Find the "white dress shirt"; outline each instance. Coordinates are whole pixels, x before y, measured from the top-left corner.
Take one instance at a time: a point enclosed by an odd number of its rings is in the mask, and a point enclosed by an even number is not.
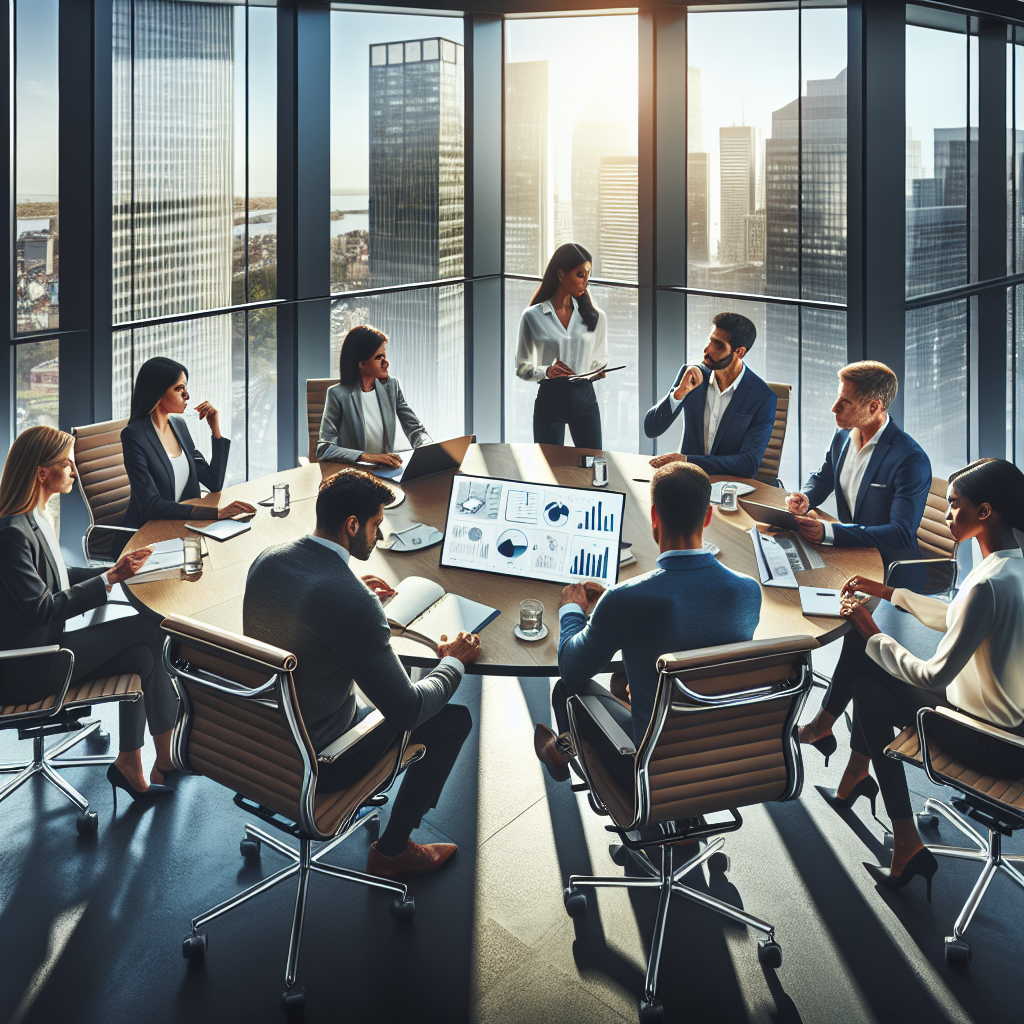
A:
[[[704,455],[710,454],[723,416],[746,372],[745,364],[739,374],[723,392],[720,388],[716,374],[712,373],[707,387],[704,412]],[[675,398],[674,391],[669,394],[670,408],[673,413],[683,401]],[[682,451],[682,437],[679,450]]]
[[[607,338],[607,315],[595,305],[599,320],[593,331],[588,330],[574,297],[572,301],[573,310],[567,327],[563,326],[550,300],[528,307],[521,316],[516,357],[516,374],[522,379],[538,383],[546,378],[548,369],[556,360],[560,360],[578,374],[589,373],[608,365]]]
[[[66,563],[62,555],[55,531],[55,524],[48,509],[41,512],[37,510],[34,514],[36,524],[40,534],[50,553],[57,568],[61,591],[70,589],[70,582]]]
[[[852,515],[855,514],[857,498],[863,478],[878,441],[891,421],[887,415],[881,427],[857,450],[851,433],[836,486],[837,491],[841,490]],[[831,546],[834,542],[834,533],[831,523],[823,523],[824,535],[821,543]]]
[[[326,538],[320,537],[314,534],[307,534],[307,539],[311,540],[336,553],[346,565],[350,567],[350,552],[343,546]],[[462,676],[465,672],[465,667],[461,660],[450,655],[440,659],[439,665],[449,665],[457,670]]]
[[[871,637],[866,646],[868,655],[891,675],[903,681],[935,692],[944,687],[947,700],[956,707],[1003,728],[1016,728],[1024,719],[1024,556],[1020,549],[993,552],[973,569],[950,604],[903,589],[895,589],[891,603],[915,615],[926,627],[945,632],[934,656],[926,661],[913,655],[892,638],[882,633]]]
[[[375,391],[361,392],[363,420],[364,424],[364,452],[371,454],[379,454],[386,453],[388,449],[385,443],[385,432],[378,399]]]
[[[178,457],[170,457],[174,480],[174,501],[179,503],[189,480],[190,469],[187,457],[183,450]]]

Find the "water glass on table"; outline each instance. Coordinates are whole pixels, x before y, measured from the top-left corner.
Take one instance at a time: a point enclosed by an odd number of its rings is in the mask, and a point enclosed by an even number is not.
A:
[[[528,639],[536,638],[543,631],[543,618],[544,608],[541,601],[534,599],[525,599],[520,604],[520,610],[519,629],[523,636]]]
[[[281,513],[288,510],[290,502],[289,484],[285,483],[275,483],[273,486],[273,511]]]
[[[603,487],[607,485],[608,479],[607,460],[602,457],[595,457],[593,463],[593,476],[592,485],[596,487]]]
[[[183,572],[188,575],[200,572],[202,568],[202,553],[201,538],[197,536],[186,536],[183,540]]]

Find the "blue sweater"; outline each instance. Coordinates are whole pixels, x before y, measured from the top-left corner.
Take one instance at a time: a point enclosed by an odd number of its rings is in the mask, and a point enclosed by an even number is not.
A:
[[[608,589],[594,607],[590,620],[575,606],[562,613],[558,660],[561,677],[572,690],[606,668],[616,651],[621,650],[631,693],[634,744],[640,744],[652,717],[658,678],[657,659],[664,654],[751,640],[760,618],[761,588],[755,580],[724,567],[710,553],[676,554],[666,552],[659,556],[657,569]]]

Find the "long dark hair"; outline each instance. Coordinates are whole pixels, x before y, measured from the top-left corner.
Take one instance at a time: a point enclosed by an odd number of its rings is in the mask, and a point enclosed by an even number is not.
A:
[[[139,369],[133,386],[129,422],[134,422],[148,416],[159,403],[166,391],[177,383],[182,373],[188,378],[188,370],[184,365],[167,357],[157,356],[146,361]]]
[[[557,292],[559,287],[558,271],[562,271],[568,273],[586,262],[593,262],[591,254],[584,248],[574,243],[565,243],[557,248],[550,258],[542,280],[530,303],[531,307],[552,298]],[[588,288],[577,301],[579,312],[587,328],[591,332],[595,330],[599,319],[599,314],[593,303]]]
[[[370,359],[380,346],[389,341],[387,335],[373,327],[364,325],[351,328],[342,343],[339,359],[339,372],[340,382],[344,385],[353,387],[360,379],[359,363]]]
[[[1024,531],[1024,473],[1013,464],[1005,460],[992,458],[982,458],[955,472],[948,478],[948,482],[974,505],[988,503],[1007,525],[1019,531]]]

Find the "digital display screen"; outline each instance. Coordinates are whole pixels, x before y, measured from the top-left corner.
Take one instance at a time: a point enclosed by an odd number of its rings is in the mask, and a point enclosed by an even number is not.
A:
[[[625,495],[620,492],[461,475],[453,478],[440,561],[441,567],[469,569],[563,584],[593,580],[609,587],[617,581]]]

